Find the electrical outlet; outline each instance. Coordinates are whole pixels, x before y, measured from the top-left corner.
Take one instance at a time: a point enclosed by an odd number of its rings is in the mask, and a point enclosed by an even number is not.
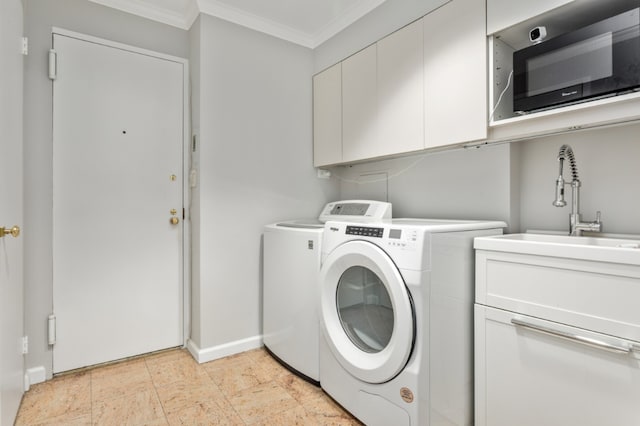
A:
[[[321,179],[328,179],[331,177],[331,173],[329,170],[321,169],[317,169],[317,177]]]
[[[22,339],[22,354],[24,355],[28,354],[28,336],[23,336]]]

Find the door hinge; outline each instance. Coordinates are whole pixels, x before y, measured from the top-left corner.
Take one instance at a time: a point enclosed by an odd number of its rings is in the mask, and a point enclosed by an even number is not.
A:
[[[186,218],[186,210],[185,208],[181,209],[183,210],[183,222]]]
[[[22,55],[28,55],[28,38],[26,37],[22,37],[21,50]]]
[[[56,317],[54,314],[50,314],[48,318],[48,344],[51,345],[55,345],[56,343]]]
[[[28,336],[23,336],[22,339],[22,354],[24,355],[28,354]]]
[[[48,74],[49,79],[54,80],[56,79],[57,75],[57,54],[55,50],[50,48],[49,53]]]

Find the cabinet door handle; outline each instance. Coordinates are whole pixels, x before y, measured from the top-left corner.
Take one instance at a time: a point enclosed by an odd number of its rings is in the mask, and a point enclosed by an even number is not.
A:
[[[631,350],[630,348],[622,346],[610,344],[596,339],[554,329],[548,327],[530,323],[514,318],[510,320],[513,325],[531,330],[537,332],[568,340],[592,347],[620,354],[629,354]]]

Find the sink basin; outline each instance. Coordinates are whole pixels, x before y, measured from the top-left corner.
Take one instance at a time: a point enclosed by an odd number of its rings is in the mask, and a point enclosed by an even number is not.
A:
[[[474,248],[485,250],[568,258],[627,264],[640,265],[640,240],[594,237],[590,236],[582,237],[525,233],[519,234],[510,234],[492,237],[480,237],[475,239]]]

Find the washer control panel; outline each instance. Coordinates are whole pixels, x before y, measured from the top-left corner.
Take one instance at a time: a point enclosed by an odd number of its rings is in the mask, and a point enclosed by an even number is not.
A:
[[[350,235],[354,235],[370,237],[383,238],[384,228],[378,227],[354,226],[349,225],[346,228],[345,234]]]
[[[380,242],[383,247],[392,248],[398,248],[404,250],[414,250],[418,241],[418,230],[414,228],[379,227],[373,226],[346,225],[343,232],[347,235],[352,235],[364,237],[369,237],[383,240]]]
[[[418,240],[418,230],[411,228],[395,228],[391,227],[388,234],[387,245],[389,247],[398,247],[404,249],[414,249]]]

